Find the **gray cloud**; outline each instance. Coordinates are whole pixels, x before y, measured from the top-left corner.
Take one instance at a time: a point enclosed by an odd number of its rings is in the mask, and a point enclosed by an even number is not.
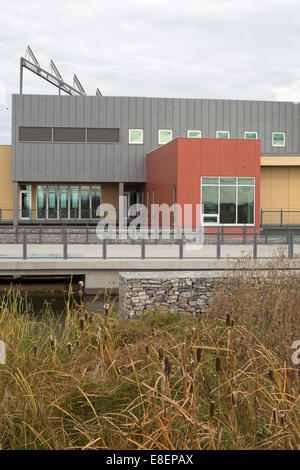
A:
[[[300,79],[300,66],[297,60],[300,36],[300,4],[298,0],[186,0],[109,0],[54,0],[50,1],[32,0],[23,1],[17,0],[0,0],[0,99],[5,89],[6,104],[10,106],[11,93],[18,93],[19,82],[19,57],[24,54],[27,44],[31,45],[42,66],[47,68],[51,58],[55,60],[65,80],[71,83],[72,74],[76,72],[89,94],[94,94],[98,86],[105,95],[119,95],[253,99],[270,99],[276,89],[291,87],[292,82]],[[56,93],[55,89],[26,71],[24,93]],[[10,111],[0,102],[0,144],[10,143]]]

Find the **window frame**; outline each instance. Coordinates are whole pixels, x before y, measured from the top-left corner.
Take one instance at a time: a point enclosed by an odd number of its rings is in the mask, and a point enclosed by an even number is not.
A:
[[[224,130],[217,130],[216,133],[216,139],[223,140],[230,140],[230,131]],[[228,134],[228,138],[226,138],[218,137],[218,133],[226,133]]]
[[[202,184],[203,178],[208,178],[211,176],[201,176],[201,187],[200,191],[201,201],[201,221],[204,226],[220,226],[237,227],[235,226],[241,227],[245,226],[250,227],[254,227],[256,222],[256,178],[253,176],[244,177],[247,178],[253,178],[253,185],[238,185],[239,178],[244,178],[240,176],[230,177],[226,176],[226,178],[236,178],[236,184],[221,185],[223,186],[234,187],[236,188],[236,221],[238,221],[238,191],[239,187],[250,187],[254,189],[254,194],[253,217],[253,223],[242,224],[240,223],[220,223],[220,206],[221,178],[225,178],[225,176],[217,177],[213,177],[218,179],[218,185],[214,184]],[[210,217],[210,214],[205,215],[203,212],[203,186],[209,186],[218,187],[218,214],[211,214],[218,217],[218,222],[210,222],[204,223],[204,216]]]
[[[173,130],[171,129],[159,129],[158,132],[158,144],[161,145],[165,145],[173,140]],[[169,132],[171,133],[171,137],[170,141],[166,142],[161,142],[160,135],[161,137],[161,132]]]
[[[129,129],[129,144],[132,145],[143,145],[144,143],[144,129]],[[134,131],[141,131],[142,135],[142,141],[140,142],[133,142],[131,139],[131,132],[133,132]]]
[[[286,147],[286,132],[284,131],[273,131],[272,134],[272,147]],[[274,135],[277,134],[282,134],[284,138],[284,142],[283,145],[279,144],[275,144],[274,141]]]
[[[187,132],[187,138],[193,139],[200,138],[201,140],[202,136],[202,130],[197,130],[189,129]],[[200,137],[190,137],[189,134],[191,132],[196,132],[200,133]]]
[[[258,140],[258,131],[244,131],[244,139],[247,140]],[[246,134],[251,134],[249,133],[254,134],[256,134],[256,138],[254,139],[247,139]]]

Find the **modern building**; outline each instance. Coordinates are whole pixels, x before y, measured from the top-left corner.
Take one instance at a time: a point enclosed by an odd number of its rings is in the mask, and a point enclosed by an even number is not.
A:
[[[300,223],[300,182],[300,103],[285,102],[132,97],[29,95],[19,93],[12,96],[12,146],[0,146],[0,213],[2,220],[26,223],[97,222],[96,210],[100,203],[111,203],[118,209],[120,195],[127,195],[128,205],[139,201],[150,204],[154,202],[204,203],[207,212],[202,221],[208,225],[248,225],[257,227],[262,223],[275,223],[288,223]],[[247,215],[239,216],[245,197],[249,203]]]

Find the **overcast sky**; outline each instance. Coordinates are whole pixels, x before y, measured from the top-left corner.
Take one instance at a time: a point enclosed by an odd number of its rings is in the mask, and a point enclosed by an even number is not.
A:
[[[72,76],[76,72],[89,95],[94,95],[98,86],[104,95],[253,99],[271,99],[275,91],[300,87],[300,0],[77,0],[0,0],[0,144],[10,144],[11,94],[19,91],[19,59],[25,52],[27,44],[31,46],[42,67],[48,69],[50,59],[54,60],[66,82],[72,84]],[[57,93],[55,88],[26,71],[24,79],[24,93]]]

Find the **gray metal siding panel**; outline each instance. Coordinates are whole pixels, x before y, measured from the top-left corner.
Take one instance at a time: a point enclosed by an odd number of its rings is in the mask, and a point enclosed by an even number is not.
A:
[[[187,137],[187,129],[201,129],[203,138],[215,138],[217,130],[229,130],[232,138],[243,138],[246,130],[257,131],[261,140],[261,154],[278,155],[300,155],[299,105],[290,103],[225,100],[118,97],[83,97],[32,95],[13,95],[12,135],[13,151],[12,168],[14,181],[69,182],[141,182],[146,180],[146,154],[158,146],[158,129],[173,129],[173,137]],[[18,143],[18,131],[20,126],[61,127],[120,128],[120,142],[112,144],[96,143],[85,144],[63,143]],[[128,145],[128,132],[129,128],[144,128],[144,145]],[[272,148],[272,131],[280,130],[286,132],[286,148]]]

